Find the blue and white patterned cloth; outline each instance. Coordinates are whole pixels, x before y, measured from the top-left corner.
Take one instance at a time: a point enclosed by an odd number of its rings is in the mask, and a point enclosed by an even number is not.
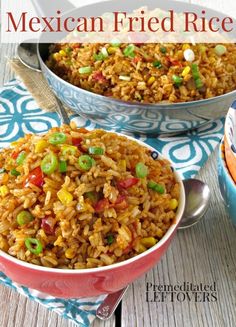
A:
[[[60,119],[56,113],[45,112],[38,108],[37,104],[21,82],[14,80],[6,85],[0,92],[0,148],[5,147],[26,133],[45,133],[47,130],[60,124]],[[136,135],[132,135],[155,148],[166,157],[170,159],[184,179],[194,177],[200,169],[205,163],[212,152],[219,143],[223,135],[224,125],[223,119],[212,123],[196,131],[179,136],[152,138]],[[0,271],[0,282],[13,288],[20,293],[40,303],[49,309],[55,311],[64,317],[69,319],[81,326],[88,327],[95,317],[96,309],[105,296],[101,296],[97,298],[64,300],[55,298],[21,286],[14,283],[2,273]],[[89,129],[98,128],[100,127],[89,120],[85,120],[76,115],[72,115],[71,120],[75,121],[79,127],[85,127]]]

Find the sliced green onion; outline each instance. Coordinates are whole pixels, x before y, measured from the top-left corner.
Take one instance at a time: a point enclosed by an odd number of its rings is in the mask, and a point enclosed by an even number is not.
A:
[[[121,80],[126,81],[130,81],[131,79],[131,77],[129,76],[120,75],[119,78]]]
[[[87,170],[86,171],[90,169],[93,165],[93,159],[88,155],[81,155],[78,160],[79,167],[83,170]]]
[[[103,155],[104,153],[104,152],[103,148],[99,147],[90,147],[88,150],[89,154],[98,155]]]
[[[73,49],[69,47],[65,49],[65,51],[68,55],[69,54],[73,51]]]
[[[134,49],[135,51],[135,45],[133,44],[128,45],[124,50],[123,53],[126,57],[129,57],[134,58],[135,56]]]
[[[78,150],[76,146],[68,145],[64,145],[66,146],[62,146],[62,154],[63,156],[68,155],[75,155],[77,151]]]
[[[191,66],[192,70],[192,74],[195,81],[196,79],[200,78],[199,70],[198,65],[199,64],[192,64],[192,68]]]
[[[4,168],[0,168],[0,174],[7,172],[6,171],[6,169]]]
[[[59,172],[61,173],[65,173],[67,170],[67,162],[65,161],[59,161]]]
[[[199,68],[197,64],[192,64],[192,72],[193,78],[195,82],[196,88],[199,89],[203,87],[203,83],[200,76]]]
[[[195,84],[197,89],[201,89],[203,87],[203,83],[201,79],[200,78],[195,80]]]
[[[34,218],[32,214],[28,211],[24,210],[19,213],[18,214],[16,218],[17,222],[20,226],[27,224],[32,221],[34,220]]]
[[[55,145],[61,144],[65,143],[66,139],[66,135],[64,133],[60,132],[55,132],[57,133],[52,134],[49,139],[49,143]]]
[[[151,189],[156,192],[160,194],[164,194],[165,193],[165,189],[164,186],[153,181],[149,181],[147,186],[148,186],[149,189]]]
[[[227,48],[223,45],[216,45],[216,48],[215,46],[214,50],[216,54],[216,55],[221,56],[225,54],[227,52]]]
[[[22,165],[26,157],[26,155],[25,151],[23,151],[17,156],[16,163],[18,165]]]
[[[20,175],[20,172],[15,169],[12,169],[10,172],[12,176],[16,176],[16,177]]]
[[[25,239],[25,245],[28,250],[32,253],[36,255],[40,254],[43,250],[43,248],[42,243],[38,240],[34,238],[29,238]]]
[[[105,59],[102,53],[97,53],[99,54],[94,54],[93,57],[95,61],[101,61]]]
[[[58,160],[56,155],[52,152],[48,153],[43,159],[41,163],[41,169],[44,173],[49,175],[51,174],[57,169],[58,165]]]
[[[137,177],[140,178],[145,178],[148,174],[148,168],[144,163],[140,162],[138,163],[137,163],[135,168],[136,174]]]
[[[104,46],[101,50],[101,52],[105,59],[106,58],[109,56],[109,55],[106,48]]]
[[[87,67],[83,67],[79,68],[79,73],[82,74],[89,74],[93,71],[92,70],[91,66],[85,66]]]
[[[108,245],[111,245],[114,241],[115,240],[113,235],[112,234],[109,234],[109,236],[108,234],[106,238]]]
[[[153,64],[153,66],[159,69],[162,68],[162,65],[160,61],[154,61]]]
[[[183,80],[183,78],[176,75],[173,75],[172,78],[173,81],[176,86],[180,86],[182,84]]]
[[[164,54],[168,51],[167,50],[165,47],[160,47],[160,52]]]

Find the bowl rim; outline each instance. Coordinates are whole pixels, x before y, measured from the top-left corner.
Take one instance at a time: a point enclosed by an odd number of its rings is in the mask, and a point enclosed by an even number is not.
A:
[[[236,100],[235,100],[230,107],[227,113],[224,126],[224,134],[227,142],[230,148],[230,151],[235,158],[236,160],[236,153],[232,151],[232,147],[233,145],[236,149],[236,144],[233,143],[230,137],[230,125],[232,125],[232,122],[234,126],[236,126]],[[236,140],[236,130],[234,127],[233,131],[233,134],[235,137]],[[232,116],[234,117],[233,121],[229,118]]]
[[[25,268],[34,270],[44,272],[63,275],[81,275],[91,273],[97,273],[111,270],[123,267],[127,265],[131,264],[136,261],[159,249],[171,236],[175,231],[183,215],[185,207],[185,194],[183,182],[181,177],[179,173],[173,168],[173,172],[177,181],[180,185],[180,204],[177,210],[176,216],[174,221],[169,228],[164,236],[154,246],[147,250],[142,253],[123,261],[109,265],[100,267],[93,268],[73,269],[67,269],[53,268],[36,265],[21,260],[8,254],[0,249],[0,262],[2,257],[9,261],[13,262],[14,264],[19,265]],[[163,156],[158,150],[140,140],[124,134],[115,132],[105,132],[109,133],[113,133],[124,136],[131,140],[135,141],[149,149],[158,153],[158,158],[165,159],[169,161],[172,167],[173,163],[168,159]]]
[[[41,56],[39,47],[41,43],[37,43],[37,53],[42,71],[45,76],[44,70],[49,71],[53,78],[75,91],[83,93],[88,96],[91,96],[99,99],[104,102],[113,102],[114,104],[126,106],[129,109],[138,108],[142,108],[147,110],[153,109],[157,109],[155,110],[161,109],[176,110],[184,107],[188,108],[189,106],[194,107],[198,106],[202,106],[203,110],[204,110],[203,106],[217,102],[220,100],[223,100],[229,96],[236,95],[236,89],[225,94],[206,99],[197,100],[193,101],[186,102],[168,103],[169,102],[163,103],[142,103],[122,100],[102,95],[83,89],[72,84],[64,80],[57,75],[46,65]]]
[[[224,137],[223,137],[220,143],[218,155],[220,164],[222,166],[224,173],[226,176],[228,181],[230,182],[231,186],[235,187],[236,190],[236,183],[233,179],[230,172],[228,167],[227,164],[225,154],[225,144]]]

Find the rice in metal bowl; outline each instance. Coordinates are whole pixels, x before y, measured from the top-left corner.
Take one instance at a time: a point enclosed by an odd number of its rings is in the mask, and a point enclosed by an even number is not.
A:
[[[65,125],[59,128],[52,128],[46,135],[27,135],[0,152],[0,249],[21,260],[41,266],[71,269],[94,268],[108,265],[125,260],[145,251],[157,243],[175,221],[179,198],[180,186],[176,179],[169,162],[158,157],[157,153],[124,136],[100,130],[89,131]]]
[[[115,44],[61,43],[52,46],[50,55],[46,63],[53,72],[64,80],[78,87],[94,93],[130,102],[147,103],[176,103],[207,99],[225,94],[236,89],[236,44],[230,44],[156,44],[152,43],[142,44]]]

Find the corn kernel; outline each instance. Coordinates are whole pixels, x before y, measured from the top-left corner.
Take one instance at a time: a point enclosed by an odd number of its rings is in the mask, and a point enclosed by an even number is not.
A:
[[[178,201],[175,199],[171,199],[170,204],[170,208],[171,210],[175,210],[178,206]]]
[[[145,237],[147,238],[142,238],[141,240],[141,244],[146,247],[149,248],[153,246],[157,243],[157,240],[153,237]]]
[[[74,155],[78,152],[78,148],[76,146],[70,145],[62,145],[61,148],[62,155]]]
[[[182,49],[185,50],[190,49],[190,45],[188,44],[183,44]]]
[[[188,66],[186,67],[185,67],[182,73],[183,78],[184,77],[188,75],[191,70],[192,69]]]
[[[155,77],[153,76],[149,78],[147,82],[148,85],[152,85],[155,81]]]
[[[73,200],[73,195],[66,190],[65,189],[61,189],[61,190],[57,192],[57,195],[62,204],[67,205],[69,205]]]
[[[59,53],[61,56],[66,56],[66,52],[64,50],[60,50]]]
[[[11,143],[11,146],[15,146],[22,142],[23,138],[19,138],[19,139]]]
[[[118,166],[119,170],[124,171],[126,171],[126,160],[121,160],[118,162]]]
[[[65,257],[69,259],[73,259],[75,257],[76,253],[76,251],[74,249],[70,248],[66,250],[65,253]]]
[[[60,60],[60,54],[58,53],[54,53],[53,55],[53,59],[57,60],[55,61]]]
[[[4,185],[0,187],[0,193],[2,197],[5,197],[8,193],[9,195],[9,188],[5,185]]]
[[[109,47],[107,50],[109,54],[113,54],[117,51],[117,47]]]
[[[44,140],[41,140],[37,142],[35,146],[35,153],[41,153],[48,147],[48,143]]]
[[[141,243],[139,243],[138,248],[138,252],[141,253],[146,251],[148,249]]]

